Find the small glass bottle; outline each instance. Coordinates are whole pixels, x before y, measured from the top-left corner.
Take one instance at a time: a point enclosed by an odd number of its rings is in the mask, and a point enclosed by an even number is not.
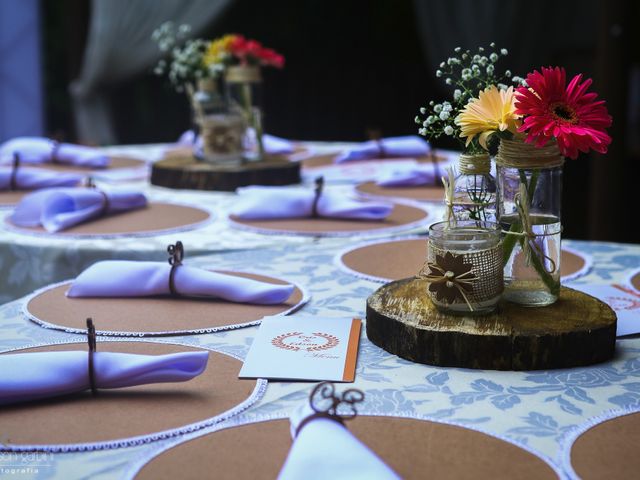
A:
[[[501,297],[504,287],[503,278],[501,238],[499,225],[494,222],[472,221],[460,221],[453,225],[448,222],[441,222],[430,225],[429,234],[427,260],[421,276],[429,281],[428,294],[437,309],[445,313],[471,315],[481,315],[491,313],[496,307]]]
[[[554,303],[558,298],[560,289],[562,172],[564,160],[555,142],[549,142],[546,146],[540,147],[526,143],[520,137],[512,140],[502,139],[496,159],[498,182],[498,217],[504,233],[503,247],[504,253],[505,300],[525,306],[544,306]]]
[[[456,221],[467,221],[472,220],[484,222],[496,222],[496,182],[490,172],[491,168],[491,162],[489,154],[461,154],[459,158],[459,174],[455,177],[453,193],[453,214]]]
[[[229,107],[227,100],[220,87],[214,79],[206,79],[198,81],[198,89],[191,96],[195,119],[200,131],[200,140],[194,144],[194,154],[197,158],[209,163],[220,165],[232,166],[242,164],[243,148],[242,142],[246,126],[243,116]]]

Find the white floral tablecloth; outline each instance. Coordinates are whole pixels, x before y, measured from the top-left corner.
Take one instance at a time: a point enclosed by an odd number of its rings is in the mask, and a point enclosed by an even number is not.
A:
[[[511,442],[536,454],[554,467],[560,476],[572,476],[566,460],[574,434],[586,426],[624,412],[640,410],[640,338],[618,340],[616,359],[601,365],[566,370],[531,372],[504,372],[432,367],[410,363],[389,354],[369,342],[363,332],[360,348],[355,386],[365,391],[366,399],[361,414],[415,417],[456,424],[488,433]],[[308,287],[312,296],[311,302],[294,315],[364,317],[366,298],[380,285],[344,272],[334,262],[334,256],[344,249],[348,239],[326,239],[319,243],[295,244],[200,256],[189,262],[201,266],[215,265],[223,268],[258,269],[270,275],[285,276]],[[49,454],[49,466],[41,468],[35,478],[129,478],[143,464],[162,450],[189,437],[112,450],[77,453]],[[568,247],[593,255],[594,265],[589,274],[578,279],[573,284],[623,282],[629,270],[640,267],[640,246],[591,242],[566,241]],[[200,435],[228,425],[284,417],[306,400],[311,384],[306,383],[271,382],[268,386],[264,397],[243,413],[223,423],[192,435]],[[21,312],[23,300],[17,300],[0,308],[0,350],[6,350],[61,341],[83,341],[81,336],[41,328],[24,318]],[[257,326],[207,335],[172,337],[164,341],[202,347],[245,357]]]
[[[615,360],[589,367],[553,371],[505,372],[433,367],[411,363],[389,354],[369,342],[363,329],[354,387],[362,389],[366,395],[360,414],[412,417],[459,425],[496,436],[531,452],[548,462],[562,478],[574,476],[568,460],[571,445],[576,435],[590,425],[627,412],[640,411],[640,338],[619,339]],[[307,287],[313,298],[295,316],[365,317],[365,299],[381,285],[349,274],[337,266],[334,257],[357,240],[346,238],[307,239],[272,236],[268,237],[228,230],[226,226],[211,226],[190,234],[189,241],[198,244],[200,256],[188,259],[191,265],[252,270],[287,278]],[[141,466],[162,451],[175,444],[220,428],[272,418],[285,418],[307,399],[312,383],[270,382],[263,396],[246,411],[217,425],[179,438],[109,450],[66,453],[46,453],[23,478],[131,478]],[[2,287],[12,289],[10,296],[30,288],[75,275],[83,266],[93,261],[103,247],[109,257],[139,258],[150,257],[176,237],[100,242],[84,241],[71,245],[24,238],[12,239],[7,251],[6,233],[2,233],[2,257],[4,277]],[[593,267],[588,274],[575,280],[571,284],[625,282],[630,270],[640,267],[640,245],[566,241],[568,247],[593,256]],[[24,298],[0,306],[0,352],[51,343],[84,341],[83,336],[45,329],[27,320],[22,313]],[[245,357],[258,326],[210,334],[169,337],[161,341],[196,346]],[[221,208],[232,197],[222,194],[211,204]],[[211,194],[188,193],[184,196],[199,202],[198,196]],[[0,467],[14,458],[0,455]],[[174,192],[158,191],[153,194],[173,196]]]
[[[96,261],[109,259],[152,260],[164,260],[166,256],[166,246],[180,239],[186,247],[186,255],[190,257],[203,254],[235,250],[244,250],[286,243],[312,243],[314,238],[289,235],[264,235],[231,228],[225,218],[235,201],[234,193],[187,190],[173,190],[149,185],[146,180],[114,183],[102,182],[97,180],[96,185],[103,190],[131,189],[144,192],[150,201],[184,204],[208,210],[213,219],[205,225],[179,232],[146,236],[135,236],[115,238],[68,238],[28,235],[11,231],[4,226],[4,218],[12,213],[10,208],[0,209],[0,304],[13,300],[27,294],[40,287],[74,277]],[[113,147],[104,149],[108,153],[139,158],[152,162],[158,159],[166,147],[161,145]],[[313,144],[316,151],[335,151],[340,144]],[[438,208],[430,207],[433,219],[441,217]],[[370,234],[370,238],[389,235],[384,233]],[[349,191],[350,186],[335,186]]]

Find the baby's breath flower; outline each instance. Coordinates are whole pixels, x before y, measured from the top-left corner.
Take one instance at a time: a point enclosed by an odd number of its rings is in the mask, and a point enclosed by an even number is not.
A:
[[[417,116],[414,118],[414,122],[417,124],[421,124],[422,122],[422,121],[419,116]]]
[[[508,50],[506,48],[502,48],[500,51],[503,56],[509,55],[508,54]]]
[[[479,92],[493,84],[501,90],[505,90],[509,87],[501,83],[507,79],[515,83],[521,77],[513,77],[510,71],[496,73],[495,63],[499,60],[501,54],[506,55],[506,49],[498,50],[496,44],[492,42],[486,54],[482,53],[486,50],[481,47],[474,52],[456,47],[454,50],[455,54],[439,64],[439,68],[436,71],[436,77],[441,78],[446,85],[456,85],[452,89],[452,97],[447,101],[437,103],[432,100],[427,106],[420,109],[420,115],[415,120],[419,128],[419,133],[430,139],[436,140],[443,135],[456,136],[458,131],[453,119],[457,117],[462,109],[477,97]],[[462,148],[468,149],[468,145]]]

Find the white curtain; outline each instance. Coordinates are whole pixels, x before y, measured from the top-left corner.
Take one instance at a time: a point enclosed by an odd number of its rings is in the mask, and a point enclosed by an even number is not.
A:
[[[112,144],[117,142],[109,109],[108,88],[151,68],[163,56],[151,36],[152,32],[163,22],[170,20],[177,24],[189,24],[192,28],[191,35],[196,36],[218,17],[231,0],[95,0],[91,0],[91,18],[81,74],[69,87],[73,99],[76,130],[80,141],[101,144]]]

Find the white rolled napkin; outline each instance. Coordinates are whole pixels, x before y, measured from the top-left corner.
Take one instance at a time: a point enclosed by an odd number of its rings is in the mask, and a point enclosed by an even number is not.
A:
[[[399,169],[386,172],[376,180],[376,185],[384,187],[399,187],[422,186],[432,185],[430,186],[442,185],[438,175],[443,175],[439,171],[440,167],[436,167],[432,162],[427,164],[420,164],[407,169]]]
[[[80,351],[68,351],[64,352],[45,352],[10,354],[0,355],[0,405],[30,401],[85,391],[90,388],[88,353]],[[104,352],[97,351],[93,355],[93,366],[95,385],[98,389],[113,389],[153,383],[180,382],[189,380],[199,375],[205,370],[208,359],[208,352],[190,352],[162,355],[146,355]]]
[[[99,261],[81,273],[75,280],[67,292],[67,297],[140,297],[170,294],[169,280],[171,265],[165,262],[117,261]],[[295,290],[293,285],[278,285],[241,277],[214,272],[184,265],[175,268],[174,279],[175,290],[182,296],[207,297],[218,298],[233,302],[259,304],[279,304],[285,302]]]
[[[142,193],[134,192],[104,192],[93,189],[63,188],[54,188],[35,192],[24,197],[16,207],[11,217],[11,221],[17,226],[28,227],[43,226],[48,232],[57,232],[99,217],[108,214],[122,212],[145,207],[147,203],[146,197]]]
[[[401,478],[372,451],[355,437],[348,429],[335,421],[324,418],[315,418],[304,425],[295,438],[286,460],[279,474],[278,480],[295,480],[304,478],[306,480],[322,480],[326,479],[339,480],[376,480],[397,479]],[[306,407],[297,411],[291,418],[292,437],[301,421],[312,412]]]
[[[83,175],[71,173],[66,173],[54,172],[36,168],[22,167],[17,168],[14,175],[13,168],[0,167],[0,191],[5,191],[12,190],[11,180],[13,176],[15,183],[13,190],[35,190],[54,187],[71,187],[77,185],[83,179]]]
[[[19,153],[21,163],[29,164],[58,163],[90,168],[106,168],[110,162],[109,157],[96,148],[67,143],[57,143],[47,138],[39,137],[18,137],[7,141],[0,145],[0,163],[7,164],[12,163],[14,154]]]
[[[294,152],[294,147],[292,142],[286,139],[268,134],[263,134],[263,146],[266,153],[274,155],[280,155],[289,154]],[[181,146],[185,146],[189,147],[194,145],[194,130],[188,130],[183,132],[178,140],[177,144]],[[201,147],[202,140],[199,135],[195,139],[196,145]],[[254,136],[255,136],[253,129],[249,129],[249,133]]]
[[[295,218],[305,218],[312,217],[314,203],[316,195],[313,189],[252,186],[238,189],[239,200],[231,213],[238,218],[246,220]],[[343,193],[325,189],[320,196],[317,205],[317,214],[321,217],[347,219],[370,220],[383,220],[393,211],[393,205],[382,202],[351,199]]]
[[[419,136],[404,136],[400,137],[392,137],[364,142],[335,157],[335,163],[341,163],[351,161],[386,158],[389,157],[419,157],[428,155],[430,151],[430,146],[428,142]]]

